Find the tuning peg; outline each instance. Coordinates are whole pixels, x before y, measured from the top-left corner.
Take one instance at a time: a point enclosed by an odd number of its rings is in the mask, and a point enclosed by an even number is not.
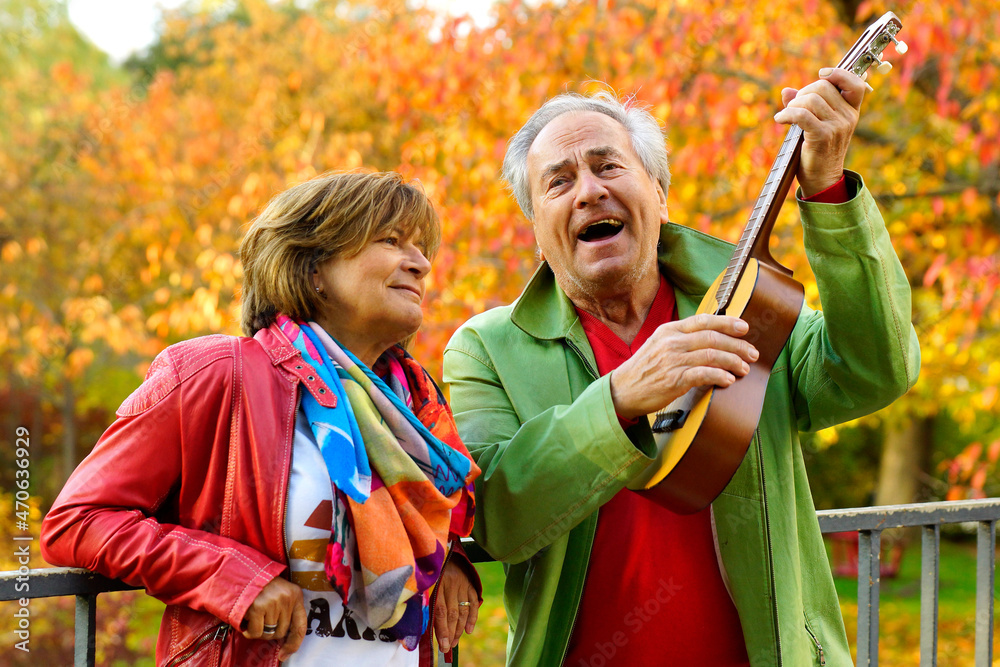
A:
[[[884,75],[888,73],[892,68],[891,63],[887,61],[882,61],[877,67],[876,69],[879,74]]]
[[[890,35],[890,39],[891,39],[895,46],[896,52],[901,55],[907,53],[908,47],[906,43],[902,41],[898,40],[893,36]]]

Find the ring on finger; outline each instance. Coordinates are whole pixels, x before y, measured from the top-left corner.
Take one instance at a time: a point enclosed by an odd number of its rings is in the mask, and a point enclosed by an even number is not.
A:
[[[276,625],[269,625],[265,624],[263,627],[263,634],[275,634],[278,626]]]
[[[471,605],[471,602],[465,601],[461,601],[456,604],[461,607],[467,607]]]

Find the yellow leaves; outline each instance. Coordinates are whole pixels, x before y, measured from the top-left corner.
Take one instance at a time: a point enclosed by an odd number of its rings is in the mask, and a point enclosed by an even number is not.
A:
[[[436,15],[415,13],[396,0],[378,4],[365,15],[308,8],[294,17],[265,2],[255,2],[244,23],[214,26],[203,16],[169,18],[166,29],[181,45],[171,57],[185,64],[132,90],[123,87],[95,102],[74,69],[63,65],[51,82],[57,98],[50,106],[20,112],[29,138],[15,150],[0,142],[0,184],[19,196],[3,203],[2,225],[21,219],[42,244],[29,250],[27,234],[1,245],[2,270],[57,265],[57,299],[35,288],[41,268],[2,288],[3,299],[40,305],[20,321],[39,332],[32,341],[51,354],[86,334],[93,345],[146,354],[151,344],[228,328],[242,271],[234,254],[242,225],[287,183],[330,169],[396,169],[419,179],[439,207],[445,239],[431,279],[435,291],[415,353],[430,364],[454,329],[473,312],[514,300],[534,264],[531,230],[496,180],[506,141],[544,99],[564,90],[590,90],[590,78],[637,96],[670,131],[674,182],[669,198],[672,218],[732,239],[745,222],[746,210],[760,189],[781,134],[769,120],[781,85],[797,86],[851,42],[829,3],[787,0],[746,8],[720,1],[497,5],[495,27],[440,22],[440,40],[426,38]],[[901,88],[897,71],[867,100],[849,162],[877,194],[915,286],[915,316],[924,323],[926,393],[936,403],[994,401],[982,386],[1000,384],[1000,373],[978,351],[973,307],[990,284],[973,278],[963,259],[997,253],[997,237],[981,234],[967,241],[956,229],[983,226],[991,202],[982,194],[944,194],[934,203],[918,194],[956,189],[954,183],[974,183],[995,151],[1000,95],[995,76],[952,58],[950,88],[972,92],[973,104],[952,116],[937,115],[938,100],[923,101],[914,87]],[[783,255],[789,255],[812,303],[817,296],[797,238],[785,230],[797,224],[794,206],[785,206],[776,234]],[[933,26],[898,65],[920,67],[946,36]],[[30,180],[50,144],[65,157],[47,170],[60,176],[43,189]],[[41,312],[43,306],[59,314],[66,299],[74,299],[72,324],[61,335]],[[963,34],[970,50],[985,53],[996,44]],[[23,342],[7,326],[0,353]],[[985,304],[982,319],[997,318],[997,305]],[[948,2],[949,11],[967,17],[971,11]],[[964,348],[971,371],[956,366]],[[99,363],[124,363],[98,354]],[[813,17],[789,24],[788,15]],[[968,372],[967,385],[954,379]]]
[[[148,264],[148,268],[145,270],[144,275],[149,276],[147,282],[158,277],[160,273],[160,255],[161,249],[159,244],[152,244],[146,247],[146,257]]]
[[[247,199],[240,195],[235,195],[229,199],[226,211],[229,215],[235,217],[244,217],[247,212]]]
[[[828,428],[815,432],[814,436],[817,445],[820,450],[826,449],[836,444],[839,440],[839,431],[835,428]]]
[[[745,104],[749,104],[755,101],[758,91],[757,87],[749,84],[743,84],[738,88],[737,93],[738,98]]]
[[[165,338],[172,333],[187,336],[210,332],[218,332],[224,329],[228,313],[220,307],[219,293],[201,286],[187,299],[176,298],[170,306],[157,311],[148,318],[145,324],[147,328],[161,338]]]
[[[12,263],[18,261],[23,254],[23,250],[20,244],[15,241],[10,241],[0,246],[0,258],[3,262]]]
[[[739,53],[741,57],[746,58],[753,55],[757,48],[757,44],[754,42],[748,41],[741,43],[739,49]]]
[[[679,188],[681,199],[685,201],[693,201],[699,190],[698,185],[694,180],[690,180],[683,183]],[[672,190],[677,191],[678,189],[675,185]]]
[[[983,410],[992,411],[997,404],[1000,392],[995,384],[987,387],[981,392],[973,398],[974,403],[979,405],[976,406]]]
[[[43,239],[38,237],[31,237],[26,240],[25,245],[25,251],[30,256],[35,256],[44,251],[47,247],[47,245]]]
[[[104,280],[99,274],[94,274],[87,277],[83,282],[82,287],[85,292],[101,292],[104,288]]]
[[[81,377],[86,369],[94,361],[94,352],[89,348],[78,348],[71,352],[66,361],[66,375],[70,378],[77,378]]]
[[[993,361],[988,365],[987,378],[989,382],[1000,385],[1000,361]]]
[[[202,246],[207,247],[211,245],[213,234],[213,228],[207,224],[200,224],[195,233],[195,240]]]
[[[956,148],[950,148],[945,153],[945,163],[951,167],[958,167],[962,165],[968,157],[966,151]]]
[[[742,127],[749,128],[756,127],[759,123],[761,115],[759,108],[751,106],[740,106],[737,113],[738,124]]]
[[[245,196],[249,197],[255,195],[261,184],[261,176],[256,172],[251,172],[244,181],[241,187],[241,193]]]

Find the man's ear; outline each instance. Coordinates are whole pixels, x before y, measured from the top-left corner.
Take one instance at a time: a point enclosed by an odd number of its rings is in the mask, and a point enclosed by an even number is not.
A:
[[[669,220],[666,195],[662,188],[658,178],[655,182],[655,186],[660,203],[660,212],[661,224],[667,224]]]
[[[532,220],[532,230],[534,235],[536,239],[536,255],[539,261],[545,261],[544,253],[540,247],[537,243],[538,234],[537,227],[534,220]]]

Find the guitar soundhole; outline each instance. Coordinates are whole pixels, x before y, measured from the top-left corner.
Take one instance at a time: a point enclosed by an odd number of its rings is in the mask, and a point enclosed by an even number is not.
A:
[[[682,427],[690,411],[682,410],[675,410],[667,412],[659,413],[651,428],[653,433],[662,433],[671,432]]]

